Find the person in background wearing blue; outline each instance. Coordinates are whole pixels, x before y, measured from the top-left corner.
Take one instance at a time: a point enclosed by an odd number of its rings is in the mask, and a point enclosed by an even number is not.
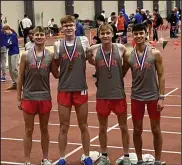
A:
[[[1,38],[0,36],[1,40],[0,38],[1,52],[1,82],[5,82],[6,80],[6,63],[7,49],[6,50],[7,37],[2,30],[2,22],[1,22],[0,26],[1,34]]]
[[[8,52],[8,59],[9,73],[12,80],[13,81],[12,86],[11,86],[6,90],[16,90],[17,88],[18,69],[19,52],[18,40],[16,32],[13,30],[7,25],[4,25],[2,29],[5,34],[7,35],[8,39],[7,38],[7,43],[6,47],[9,49]]]
[[[135,24],[137,24],[142,23],[143,19],[142,15],[140,14],[140,10],[138,9],[136,9],[136,15],[135,13],[133,20],[131,21]]]
[[[125,28],[123,34],[125,36],[127,36],[127,31],[129,22],[129,18],[127,14],[126,14],[124,9],[121,9],[121,11],[125,19],[125,23],[124,28]]]
[[[83,25],[78,21],[79,15],[76,13],[74,14],[73,15],[76,21],[76,28],[75,35],[78,36],[85,36],[85,31]]]

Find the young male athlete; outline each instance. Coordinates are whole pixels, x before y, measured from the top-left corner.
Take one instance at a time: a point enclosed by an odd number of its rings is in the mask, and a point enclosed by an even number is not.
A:
[[[132,51],[130,55],[125,54],[124,59],[123,73],[124,77],[130,66],[132,75],[131,101],[131,108],[133,123],[134,130],[133,135],[133,139],[136,152],[138,159],[138,164],[143,165],[145,164],[142,159],[142,138],[143,124],[143,120],[145,109],[146,104],[148,112],[150,118],[151,128],[153,135],[153,142],[155,153],[155,165],[161,165],[161,160],[160,162],[161,157],[162,143],[162,136],[160,126],[160,114],[164,107],[164,99],[165,81],[163,65],[162,58],[160,51],[156,49],[152,49],[149,45],[148,47],[145,40],[147,33],[146,27],[142,24],[137,24],[133,26],[132,34],[133,32],[133,38],[136,43],[134,50]]]
[[[127,107],[126,98],[124,90],[123,74],[122,69],[122,64],[123,56],[126,52],[125,46],[121,44],[112,43],[113,32],[113,28],[108,24],[104,24],[99,26],[99,36],[101,40],[101,44],[93,45],[87,52],[87,58],[89,63],[95,66],[96,70],[97,80],[96,84],[97,88],[96,99],[96,109],[98,117],[99,123],[99,138],[101,149],[102,155],[98,165],[110,165],[110,161],[107,152],[107,137],[108,117],[112,111],[117,115],[118,121],[122,135],[123,148],[124,152],[124,158],[122,162],[123,165],[131,165],[128,152],[129,148],[129,136],[127,124]],[[121,164],[121,162],[116,162],[117,165]]]
[[[45,44],[46,38],[44,28],[39,26],[33,29],[35,46],[34,46],[29,50],[23,53],[20,61],[19,72],[17,88],[17,93],[18,107],[22,110],[25,123],[24,149],[25,165],[30,165],[30,156],[32,145],[32,137],[34,126],[34,119],[36,114],[39,115],[41,135],[41,143],[43,154],[43,158],[40,165],[51,165],[51,163],[48,159],[49,138],[48,129],[48,122],[52,106],[50,89],[49,76],[51,71],[55,78],[59,78],[59,73],[55,64],[54,55],[49,50],[45,48]]]
[[[65,151],[67,144],[67,135],[70,124],[70,118],[72,106],[74,106],[77,115],[78,123],[81,132],[81,136],[83,148],[85,156],[84,163],[86,165],[93,165],[91,158],[89,157],[90,139],[88,128],[87,120],[88,114],[88,97],[86,79],[86,72],[85,74],[86,66],[86,60],[85,53],[88,46],[89,48],[89,43],[87,37],[83,36],[75,37],[76,24],[75,20],[71,15],[66,15],[60,21],[65,38],[57,41],[55,44],[55,60],[57,64],[60,68],[60,75],[58,87],[58,91],[57,98],[59,115],[60,125],[60,129],[58,141],[59,141],[60,161],[56,164],[61,165],[66,165],[65,155]]]

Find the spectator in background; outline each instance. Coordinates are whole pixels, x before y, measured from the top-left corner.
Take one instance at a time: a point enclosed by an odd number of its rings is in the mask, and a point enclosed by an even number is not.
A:
[[[178,31],[179,27],[179,23],[180,19],[179,20],[180,15],[179,17],[179,12],[177,7],[175,7],[174,10],[176,17],[176,34],[178,34],[179,30]],[[177,38],[177,35],[176,36]]]
[[[9,49],[8,52],[8,59],[9,73],[11,78],[13,82],[12,86],[11,86],[6,90],[16,90],[17,88],[18,69],[19,52],[19,48],[17,34],[7,25],[3,26],[3,29],[2,29],[4,33],[8,36],[7,41],[6,47]]]
[[[158,42],[158,30],[159,26],[163,24],[163,20],[159,13],[158,14],[158,9],[155,9],[153,13],[154,17],[153,24],[153,41],[157,40],[156,41]]]
[[[95,36],[92,38],[96,40],[96,44],[102,43],[101,42],[101,41],[99,37],[98,30],[99,26],[105,23],[105,19],[104,19],[103,15],[99,15],[96,20],[97,20],[97,36]]]
[[[76,21],[76,28],[75,35],[78,36],[85,36],[85,31],[83,25],[79,22],[78,17],[79,19],[79,15],[76,13],[73,15]]]
[[[112,19],[111,21],[112,16],[116,16],[116,13],[114,12],[113,11],[107,21],[108,23],[112,23]]]
[[[48,27],[51,31],[51,35],[57,35],[59,31],[59,29],[57,25],[54,21],[54,18],[52,18],[48,23]]]
[[[101,14],[104,18],[105,20],[105,13],[104,9],[101,13]]]
[[[24,19],[22,21],[23,30],[24,38],[24,46],[27,42],[27,38],[29,29],[32,27],[32,23],[30,19],[28,17],[26,13],[24,16]]]
[[[110,23],[113,29],[113,32],[112,43],[116,43],[116,41],[118,37],[117,33],[116,35],[117,31],[116,25],[117,19],[117,15],[116,17],[115,15],[111,17],[111,19],[112,23]]]
[[[135,24],[142,23],[143,18],[141,14],[140,15],[140,10],[138,9],[136,9],[136,15],[135,13],[133,20],[131,21]]]
[[[25,51],[30,50],[35,44],[34,43],[33,34],[34,36],[33,29],[30,29],[28,33],[29,40],[30,41],[26,43],[25,46]]]
[[[176,38],[177,37],[176,34],[176,29],[177,19],[175,11],[175,9],[173,9],[170,14],[168,18],[169,19],[167,19],[170,24],[170,38]]]
[[[0,38],[1,52],[1,82],[5,82],[6,80],[6,61],[7,51],[6,47],[7,43],[7,37],[2,30],[2,22],[1,22],[0,26],[1,34],[1,38],[0,36],[1,40]]]
[[[149,11],[150,10],[146,10],[147,22],[148,31],[149,35],[149,39],[151,36],[152,22],[152,16]]]
[[[126,14],[124,9],[121,9],[122,12],[125,19],[124,30],[123,36],[127,36],[127,31],[129,22],[129,18],[127,14]]]
[[[103,15],[99,15],[96,19],[97,23],[97,36],[94,36],[93,39],[96,40],[96,44],[100,44],[101,43],[101,39],[100,41],[98,30],[99,26],[105,23],[105,20]],[[91,75],[94,77],[96,77],[96,71],[95,74]]]

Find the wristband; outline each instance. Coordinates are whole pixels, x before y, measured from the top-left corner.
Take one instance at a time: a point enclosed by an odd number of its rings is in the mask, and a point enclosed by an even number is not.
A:
[[[165,96],[164,95],[160,95],[159,98],[160,100],[164,100]]]

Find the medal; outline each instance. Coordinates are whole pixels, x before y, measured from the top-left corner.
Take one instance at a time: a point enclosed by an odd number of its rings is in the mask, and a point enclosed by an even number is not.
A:
[[[112,46],[111,49],[109,57],[109,61],[108,63],[104,52],[102,47],[102,43],[101,45],[101,51],[106,65],[108,69],[108,79],[111,79],[112,77],[111,69],[112,55]]]
[[[134,50],[136,59],[138,64],[140,67],[140,71],[144,70],[143,69],[144,64],[146,56],[147,56],[148,49],[147,45],[144,50],[144,52],[142,56],[142,58],[143,59],[139,60],[139,57],[136,51],[136,46]]]
[[[45,48],[44,48],[41,60],[38,62],[38,57],[37,59],[35,47],[34,45],[33,51],[34,61],[35,59],[37,70],[38,68],[38,71],[41,66],[43,59],[45,55]]]
[[[108,79],[111,79],[112,77],[111,71],[108,71]]]
[[[63,44],[64,42],[64,48],[69,59],[69,67],[68,65],[69,70],[72,70],[73,66],[73,58],[76,48],[76,43],[77,39],[75,36],[73,48],[70,54],[68,52],[66,45],[66,40],[64,40]]]
[[[69,64],[69,68],[68,66],[69,70],[72,70],[73,66],[73,61],[70,61]]]

